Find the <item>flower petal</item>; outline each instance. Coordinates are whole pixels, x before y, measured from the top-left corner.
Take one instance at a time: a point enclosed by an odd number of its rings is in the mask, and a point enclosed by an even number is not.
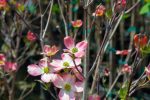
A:
[[[76,53],[75,52],[75,57],[79,57],[80,58],[84,56],[85,54],[85,52],[84,51],[80,51]]]
[[[63,78],[59,75],[57,74],[55,77],[54,81],[53,79],[53,84],[58,88],[62,88],[64,84],[64,82]]]
[[[44,67],[48,67],[48,63],[47,58],[44,58],[40,60],[39,63],[39,67],[43,68]]]
[[[75,75],[79,80],[83,81],[84,79],[82,75],[78,72],[76,68],[73,68],[73,71]],[[82,71],[82,69],[79,65],[78,69],[81,73]]]
[[[74,47],[74,40],[69,36],[68,36],[64,38],[64,45],[67,47],[65,48],[72,49],[70,48]]]
[[[64,74],[66,75],[62,75],[64,76],[62,77],[65,83],[66,82],[72,84],[76,83],[75,82],[75,77],[74,76],[69,74]]]
[[[73,92],[72,91],[68,93],[67,93],[61,89],[59,93],[59,99],[62,100],[75,100],[75,97]]]
[[[53,74],[44,74],[41,76],[41,80],[46,83],[50,82],[53,78]]]
[[[28,66],[28,73],[33,76],[37,76],[42,74],[42,71],[40,67],[35,64],[32,64]]]
[[[76,61],[75,62],[77,66],[81,64],[81,60],[82,59],[78,58],[74,60]]]
[[[52,66],[54,67],[52,68],[56,71],[58,71],[64,68],[61,66],[62,61],[57,59],[54,60],[51,60],[53,61],[49,64]]]
[[[75,92],[82,92],[83,90],[83,82],[76,82],[75,85]]]
[[[85,50],[86,49],[88,45],[87,41],[82,41],[78,43],[77,43],[76,47],[80,50]]]

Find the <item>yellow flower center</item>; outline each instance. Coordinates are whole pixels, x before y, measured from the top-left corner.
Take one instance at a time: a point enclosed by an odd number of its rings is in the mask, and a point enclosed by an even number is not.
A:
[[[0,61],[0,65],[3,65],[4,63],[4,61]]]
[[[67,83],[66,85],[65,83],[64,89],[69,92],[71,89],[71,85]]]
[[[70,66],[68,62],[64,62],[63,65],[63,66],[68,67]]]
[[[44,73],[49,73],[50,70],[49,67],[44,67]]]
[[[78,52],[78,49],[75,47],[76,48],[72,48],[71,52],[72,50],[72,53],[74,53]]]

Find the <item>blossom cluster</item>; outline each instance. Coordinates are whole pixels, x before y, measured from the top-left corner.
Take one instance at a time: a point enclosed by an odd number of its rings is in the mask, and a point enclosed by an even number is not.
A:
[[[17,69],[17,63],[15,62],[7,61],[7,60],[5,55],[1,53],[0,56],[0,67],[6,72],[10,72],[18,70]]]
[[[58,51],[57,47],[55,46],[50,47],[49,45],[44,45],[43,52],[41,53],[45,56],[37,63],[39,64],[32,64],[28,65],[27,69],[29,74],[33,76],[37,76],[41,75],[41,79],[43,82],[44,83],[48,83],[52,82],[57,88],[60,88],[59,97],[60,100],[75,100],[75,93],[84,91],[83,90],[83,88],[84,76],[82,75],[81,60],[84,55],[85,55],[85,51],[88,43],[86,41],[82,41],[78,43],[77,42],[76,46],[72,37],[68,36],[64,38],[64,44],[66,48],[62,54],[61,55],[61,59],[51,59],[52,57],[50,56],[54,56]]]

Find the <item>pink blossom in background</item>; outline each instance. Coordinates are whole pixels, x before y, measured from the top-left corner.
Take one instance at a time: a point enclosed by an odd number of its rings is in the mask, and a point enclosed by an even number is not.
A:
[[[13,62],[5,62],[4,71],[9,72],[18,70],[17,69],[17,63]]]
[[[27,39],[30,41],[35,41],[37,38],[35,34],[33,32],[29,31],[27,34]]]
[[[6,65],[5,64],[6,58],[4,54],[0,54],[0,66]]]
[[[73,27],[76,28],[77,28],[81,27],[83,23],[82,24],[82,20],[75,20],[77,21],[73,21],[71,22]]]
[[[93,16],[103,16],[105,12],[105,8],[106,10],[105,6],[102,5],[98,5],[96,8],[96,10],[93,14]]]
[[[5,7],[6,7],[7,2],[5,1],[7,0],[0,0],[0,8]]]
[[[55,80],[54,83],[54,85],[58,88],[60,88],[59,95],[58,95],[60,100],[75,100],[75,93],[78,92],[82,92],[83,90],[83,82],[76,82],[76,78],[73,76],[69,74],[65,75],[64,74],[60,80],[60,78]]]
[[[131,51],[132,50],[117,50],[116,53],[116,55],[124,55],[122,56],[127,55],[131,52]]]
[[[83,41],[79,42],[75,45],[73,38],[72,38],[69,36],[68,36],[64,38],[64,43],[67,49],[64,49],[64,52],[67,52],[72,54],[76,57],[80,58],[84,56],[85,55],[85,51],[88,45],[87,41]]]
[[[50,57],[51,56],[55,55],[58,51],[58,49],[55,45],[51,47],[49,46],[51,45],[44,45],[44,49],[43,54],[45,54],[45,55]]]
[[[33,76],[37,76],[41,75],[41,80],[46,83],[47,83],[54,80],[54,78],[58,77],[57,76],[57,74],[53,73],[58,71],[57,68],[52,67],[49,62],[48,62],[46,58],[40,60],[38,65],[34,64],[29,65],[28,68],[28,73]]]
[[[110,74],[110,70],[107,68],[104,69],[104,74],[105,76],[109,76]]]
[[[131,65],[130,67],[128,64],[125,64],[122,68],[122,72],[125,73],[131,73],[132,71]]]
[[[125,1],[127,0],[122,0],[121,3],[123,7],[125,7],[127,2]]]

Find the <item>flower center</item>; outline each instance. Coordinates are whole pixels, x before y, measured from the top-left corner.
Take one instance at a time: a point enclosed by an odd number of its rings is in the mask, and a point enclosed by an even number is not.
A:
[[[4,63],[4,61],[0,61],[0,65],[3,65]]]
[[[64,89],[69,92],[71,89],[71,85],[69,84],[65,84]]]
[[[74,47],[76,48],[72,48],[72,53],[74,53],[78,52],[78,48]]]
[[[49,73],[50,70],[49,67],[44,67],[44,73]]]
[[[63,66],[68,67],[70,66],[68,62],[64,62],[63,65]]]

